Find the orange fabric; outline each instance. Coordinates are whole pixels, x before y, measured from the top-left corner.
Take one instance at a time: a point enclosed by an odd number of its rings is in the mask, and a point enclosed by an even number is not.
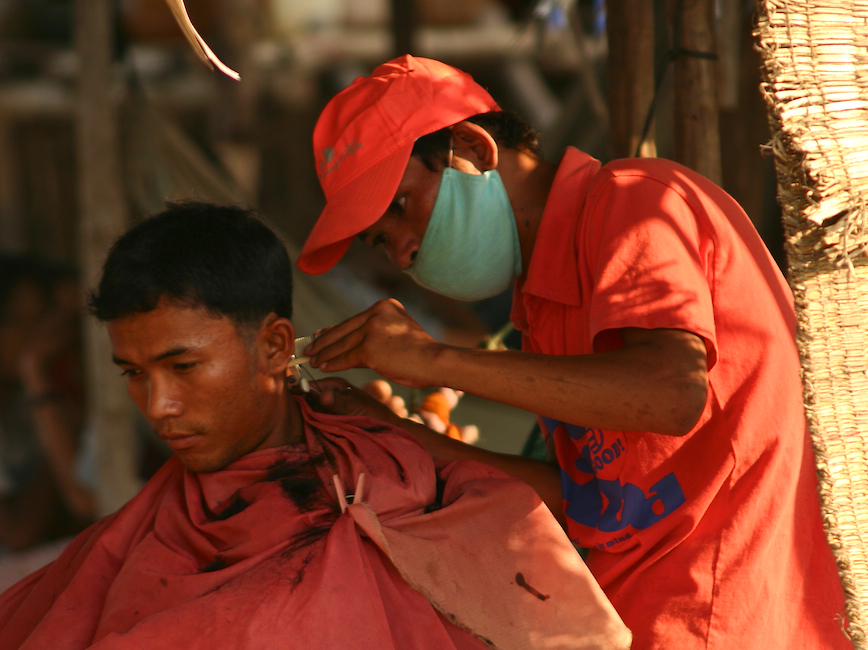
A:
[[[450,422],[451,407],[446,396],[438,392],[432,392],[427,395],[420,406],[420,410],[431,413],[436,416],[447,426]]]
[[[526,278],[517,282],[512,319],[523,332],[523,349],[545,354],[578,355],[622,348],[618,328],[673,328],[693,332],[706,341],[710,398],[700,421],[691,433],[679,438],[634,431],[605,431],[541,417],[544,431],[552,436],[560,465],[569,535],[578,545],[589,548],[588,565],[635,636],[634,648],[722,649],[843,648],[851,646],[841,631],[843,592],[821,524],[815,469],[805,426],[791,292],[746,215],[729,195],[692,171],[666,160],[623,160],[604,165],[576,150],[566,151],[547,204]]]
[[[461,431],[458,426],[450,422],[451,405],[444,394],[437,392],[432,392],[427,395],[420,407],[420,411],[435,415],[445,426],[444,435],[457,440],[462,440]]]
[[[174,456],[125,507],[80,534],[56,561],[0,595],[0,649],[123,650],[158,647],[164,650],[277,648],[478,649],[486,647],[476,635],[503,638],[502,648],[531,647],[529,635],[541,635],[547,647],[624,648],[630,636],[583,565],[577,566],[572,546],[527,486],[478,463],[454,463],[440,471],[442,508],[438,498],[438,476],[430,456],[411,435],[370,419],[317,415],[299,400],[306,425],[306,444],[256,451],[214,474],[188,473]],[[331,477],[336,473],[351,491],[361,473],[366,477],[363,496],[342,514]],[[530,584],[552,592],[544,602],[514,581],[520,571]],[[407,582],[436,597],[438,610]],[[578,639],[574,645],[563,645],[559,638]],[[474,564],[471,559],[489,554],[491,558]]]
[[[455,424],[449,423],[446,430],[445,434],[449,437],[460,441],[462,440],[461,433],[460,429]]]

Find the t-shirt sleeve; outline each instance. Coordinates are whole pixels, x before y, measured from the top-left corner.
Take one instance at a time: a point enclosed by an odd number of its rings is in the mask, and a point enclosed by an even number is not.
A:
[[[602,332],[628,327],[652,329],[669,328],[689,331],[703,338],[706,344],[709,370],[716,363],[717,351],[711,287],[713,283],[713,241],[681,194],[661,181],[641,174],[614,175],[605,171],[607,175],[589,195],[589,218],[584,222],[582,256],[592,287],[589,307],[591,336],[595,338]]]

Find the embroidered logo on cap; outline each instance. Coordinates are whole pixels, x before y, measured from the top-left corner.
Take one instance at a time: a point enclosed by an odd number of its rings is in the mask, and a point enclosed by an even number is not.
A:
[[[337,155],[333,146],[327,146],[321,151],[322,160],[319,165],[319,174],[320,178],[324,178],[339,167],[344,159],[354,154],[363,144],[355,141],[348,143]]]

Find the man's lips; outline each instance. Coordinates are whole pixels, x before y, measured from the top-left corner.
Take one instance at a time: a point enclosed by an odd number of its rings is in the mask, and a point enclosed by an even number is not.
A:
[[[195,445],[201,434],[188,434],[170,433],[168,434],[160,434],[159,437],[164,440],[173,451],[177,451],[187,449]]]

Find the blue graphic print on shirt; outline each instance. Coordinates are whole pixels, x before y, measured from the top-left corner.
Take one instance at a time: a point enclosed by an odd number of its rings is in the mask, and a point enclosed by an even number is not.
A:
[[[598,429],[591,429],[546,418],[541,419],[552,436],[559,428],[574,441],[585,441],[579,456],[573,461],[577,470],[592,477],[587,482],[579,483],[565,470],[561,468],[562,495],[566,505],[565,514],[575,522],[605,532],[619,532],[629,527],[644,529],[663,519],[685,502],[684,493],[674,473],[668,474],[651,486],[647,495],[642,488],[631,483],[621,483],[617,478],[603,479],[597,476],[603,469],[620,458],[626,451],[623,440],[618,436],[610,444],[606,444],[604,432]]]

